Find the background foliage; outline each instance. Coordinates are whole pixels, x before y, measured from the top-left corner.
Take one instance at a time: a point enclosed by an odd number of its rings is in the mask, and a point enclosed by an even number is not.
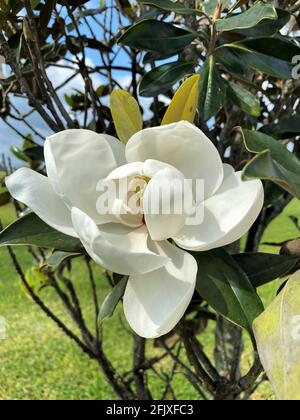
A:
[[[46,135],[67,128],[82,127],[119,136],[122,141],[127,141],[131,134],[142,127],[142,121],[131,117],[137,110],[137,101],[142,111],[144,127],[170,122],[169,118],[188,119],[188,108],[181,110],[178,105],[199,97],[195,122],[207,135],[218,149],[223,160],[239,170],[244,169],[244,178],[260,178],[264,180],[266,193],[265,206],[256,223],[242,242],[226,249],[195,255],[203,267],[194,299],[183,321],[175,331],[153,344],[133,335],[133,350],[122,366],[112,358],[114,338],[104,336],[105,323],[98,327],[99,302],[104,300],[104,278],[110,287],[120,283],[120,277],[94,267],[83,253],[79,243],[54,231],[30,213],[0,234],[0,244],[8,247],[9,255],[21,281],[23,292],[41,308],[102,370],[115,395],[124,399],[181,398],[181,390],[177,385],[180,375],[186,377],[187,398],[248,399],[265,378],[258,356],[254,350],[253,366],[245,372],[242,327],[248,330],[247,343],[253,335],[252,322],[263,310],[264,295],[257,293],[257,288],[295,270],[300,256],[298,241],[291,248],[289,240],[298,236],[297,206],[293,201],[291,220],[282,219],[282,213],[294,196],[300,198],[299,130],[299,80],[295,71],[295,57],[300,56],[299,39],[299,1],[293,1],[205,1],[189,0],[174,2],[167,0],[123,1],[29,1],[3,0],[0,5],[0,45],[8,70],[1,82],[1,119],[15,134],[16,142],[12,149],[15,161],[3,157],[3,170],[10,174],[17,159],[43,173],[43,141]],[[269,226],[277,218],[282,221],[280,234],[275,228],[269,242],[278,249],[283,245],[281,257],[259,253],[262,239]],[[194,73],[198,73],[185,83],[191,83],[193,95],[187,95],[180,89],[180,100],[175,96],[167,113],[168,105],[181,82]],[[0,193],[0,203],[6,206],[11,199],[3,184]],[[207,280],[212,274],[222,286],[222,300],[215,292],[216,285]],[[15,253],[11,245],[26,244],[28,254]],[[120,298],[113,287],[113,306],[105,310],[110,313]],[[69,323],[57,305],[62,304],[73,323]],[[86,317],[85,311],[89,301],[93,303],[93,313]],[[14,202],[14,209],[19,217],[24,209]],[[120,325],[117,330],[122,338],[128,327]],[[111,94],[122,87],[129,93]],[[34,261],[34,269],[25,270],[30,261]],[[85,280],[78,281],[80,271]]]

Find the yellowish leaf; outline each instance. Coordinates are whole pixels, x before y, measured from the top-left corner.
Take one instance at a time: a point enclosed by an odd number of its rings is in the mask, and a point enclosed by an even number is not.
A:
[[[289,280],[282,291],[268,308],[254,322],[254,331],[260,358],[264,368],[273,387],[276,395],[279,400],[300,400],[300,271],[298,271]]]
[[[142,130],[143,126],[143,120],[141,112],[138,104],[136,100],[127,92],[123,90],[116,90],[111,94],[110,101],[110,107],[116,130],[119,138],[123,143],[127,143],[128,140],[138,131]]]
[[[36,293],[38,293],[41,287],[45,286],[47,283],[47,279],[45,275],[41,272],[39,267],[34,266],[27,270],[25,276],[27,282],[31,289]],[[21,290],[27,297],[31,298],[31,296],[29,292],[23,282],[20,279],[20,286]]]
[[[196,74],[187,79],[181,86],[176,93],[172,100],[162,121],[162,125],[165,125],[185,120],[194,123],[195,117],[197,111],[199,98],[199,85],[200,75]]]

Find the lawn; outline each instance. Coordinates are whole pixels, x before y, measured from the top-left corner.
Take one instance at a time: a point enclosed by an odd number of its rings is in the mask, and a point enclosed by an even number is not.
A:
[[[7,339],[0,341],[0,400],[12,399],[16,400],[63,399],[69,400],[82,399],[113,399],[114,395],[96,364],[80,351],[32,302],[21,290],[18,278],[11,264],[6,249],[0,249],[1,274],[0,279],[0,315],[7,319]],[[125,370],[131,366],[130,354],[131,336],[124,326],[125,322],[120,307],[114,317],[106,322],[104,328],[106,350],[111,356],[115,365]],[[300,207],[298,201],[293,201],[281,215],[271,224],[264,237],[265,241],[281,241],[299,236],[298,230],[289,219],[290,215],[300,217]],[[84,264],[77,260],[74,272],[76,273],[76,288],[81,297],[86,319],[90,322],[92,318],[91,291],[86,281],[86,274]],[[62,307],[50,289],[44,289],[41,293],[53,309],[70,323]],[[259,292],[267,305],[272,300],[280,284],[279,280],[261,288]],[[178,383],[179,397],[189,399],[195,398],[190,386],[184,382],[182,376],[178,375],[176,380]],[[101,275],[101,267],[95,267],[99,296],[102,300],[109,289]],[[254,396],[255,399],[274,399],[269,383],[265,383],[259,388]],[[0,218],[6,226],[14,217],[11,206],[0,207]],[[17,255],[25,268],[31,267],[32,261],[28,253],[21,248],[16,248]],[[212,351],[213,325],[210,325],[203,339],[208,352]],[[251,359],[250,341],[245,336],[244,369],[249,367]],[[162,384],[153,377],[152,390],[155,397],[159,397]],[[276,249],[262,245],[262,251],[276,252]],[[160,352],[149,343],[148,352]],[[161,368],[168,369],[167,365]]]

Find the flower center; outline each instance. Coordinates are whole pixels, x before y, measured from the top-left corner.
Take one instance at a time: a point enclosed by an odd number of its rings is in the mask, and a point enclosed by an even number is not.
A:
[[[150,178],[146,176],[136,176],[131,180],[130,181],[128,186],[127,199],[127,204],[128,206],[131,210],[133,214],[143,214],[143,199],[146,188],[150,180]]]

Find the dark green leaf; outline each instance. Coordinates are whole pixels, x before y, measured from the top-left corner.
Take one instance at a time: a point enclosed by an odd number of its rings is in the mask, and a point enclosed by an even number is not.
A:
[[[13,223],[0,233],[0,246],[17,245],[30,245],[55,249],[68,252],[80,253],[84,252],[81,242],[77,239],[63,234],[55,230],[46,224],[33,213],[30,213]]]
[[[211,16],[213,16],[215,11],[217,7],[221,2],[221,0],[205,0],[203,3],[203,8],[205,12],[206,13]],[[224,10],[231,2],[231,0],[222,0],[222,10]]]
[[[282,204],[281,203],[282,198],[286,195],[286,191],[284,190],[280,187],[272,182],[268,181],[266,181],[264,187],[265,194],[264,207],[274,206],[275,208],[278,204]]]
[[[222,19],[217,20],[216,25],[217,31],[230,31],[234,30],[251,28],[259,24],[262,20],[267,19],[272,19],[277,20],[278,16],[275,8],[272,4],[264,3],[260,1],[256,3],[251,8],[244,12],[234,16]]]
[[[299,159],[284,146],[273,138],[263,133],[255,131],[247,130],[243,130],[242,133],[244,137],[244,141],[246,146],[249,151],[255,153],[259,153],[267,149],[271,151],[272,158],[283,166],[287,167],[293,172],[300,175],[300,163]]]
[[[229,82],[228,85],[227,94],[230,100],[231,100],[240,108],[245,112],[252,116],[259,117],[261,112],[260,109],[260,103],[259,99],[248,90],[242,86],[232,82]]]
[[[260,54],[271,57],[291,63],[294,56],[300,55],[300,48],[293,42],[286,39],[282,37],[276,36],[278,37],[261,37],[252,39],[244,40],[238,44],[241,45]]]
[[[22,42],[22,31],[18,31],[8,39],[8,43],[10,48],[13,52],[18,62],[19,62],[21,50]]]
[[[246,165],[243,176],[245,179],[258,178],[272,181],[292,194],[299,198],[300,198],[300,161],[294,154],[288,151],[286,147],[276,140],[262,133],[248,130],[242,130],[242,133],[246,147],[251,152],[259,154]]]
[[[34,10],[41,2],[41,0],[30,0],[31,6]]]
[[[130,27],[119,40],[121,44],[144,51],[156,52],[160,54],[170,55],[181,50],[191,43],[197,36],[197,34],[175,26],[171,24],[151,19],[149,20],[144,20]]]
[[[271,151],[267,150],[262,152],[255,157],[248,163],[244,169],[243,178],[248,179],[259,178],[265,180],[269,180],[277,184],[291,194],[300,199],[300,179],[299,174],[295,174],[283,167],[275,161],[272,157]]]
[[[246,38],[251,38],[263,36],[271,36],[279,32],[289,21],[291,16],[289,12],[280,9],[276,9],[278,17],[278,20],[270,19],[266,19],[262,21],[254,27],[249,29],[238,30],[234,30],[234,32]]]
[[[299,261],[299,257],[281,255],[262,253],[244,253],[235,255],[233,257],[240,267],[247,275],[253,286],[256,288],[272,281],[290,272],[296,265]]]
[[[128,281],[128,277],[124,276],[106,297],[101,307],[99,317],[99,322],[102,322],[104,319],[112,316],[119,302],[122,298],[125,292],[126,286]]]
[[[8,204],[10,202],[11,198],[10,194],[6,188],[1,188],[0,191],[0,206],[2,206]]]
[[[191,8],[186,8],[183,4],[169,0],[138,0],[138,3],[151,6],[156,7],[165,11],[168,11],[176,13],[183,15],[190,14],[194,14],[198,11]]]
[[[174,56],[176,53],[164,55],[158,54],[160,53],[151,52],[147,52],[144,57],[143,59],[143,63],[144,65],[147,64],[152,63],[156,61],[159,61],[168,59]]]
[[[104,97],[109,95],[110,94],[110,90],[109,85],[101,85],[96,89],[96,93],[97,97],[101,98],[99,97]]]
[[[193,73],[194,65],[190,63],[180,62],[173,63],[165,64],[152,70],[144,76],[141,82],[139,91],[141,96],[148,97],[154,97],[166,92],[172,88],[174,84],[181,80],[190,73]]]
[[[230,73],[239,80],[245,81],[249,82],[245,76],[249,70],[249,67],[245,64],[241,58],[236,55],[230,48],[219,48],[214,55],[217,62],[221,63],[228,73]]]
[[[231,44],[228,44],[222,48],[230,49],[241,60],[247,65],[253,69],[264,73],[277,78],[287,79],[291,79],[292,77],[293,64],[291,62],[268,55],[262,54],[248,48],[240,43],[235,43]],[[271,37],[269,42],[274,42]]]
[[[25,156],[32,160],[41,161],[44,159],[44,151],[43,147],[38,145],[39,146],[35,146],[28,148],[24,149],[23,152]]]
[[[300,135],[300,115],[288,115],[282,117],[276,124],[274,123],[264,127],[264,132],[278,139],[288,139]]]
[[[200,83],[199,85],[200,93],[199,112],[204,121],[206,121],[217,114],[223,106],[225,98],[225,86],[223,81],[215,64],[214,56],[210,56],[207,60],[204,65],[199,72],[200,76]]]
[[[219,313],[234,323],[246,329],[252,334],[252,324],[254,320],[264,309],[263,305],[253,286],[245,273],[231,256],[224,249],[217,249],[215,250],[206,252],[192,253],[198,263],[199,268],[196,288],[201,297],[207,301],[209,305]]]

